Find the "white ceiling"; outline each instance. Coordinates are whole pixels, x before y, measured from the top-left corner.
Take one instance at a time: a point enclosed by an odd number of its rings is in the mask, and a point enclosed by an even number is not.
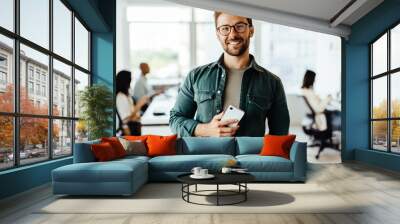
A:
[[[166,0],[166,1],[183,5],[217,11],[223,11],[253,18],[259,20],[294,27],[345,37],[349,37],[351,30],[351,25],[353,24],[381,3],[384,0]],[[162,0],[127,0],[129,4],[141,4],[139,3],[155,4],[162,3]],[[346,10],[342,10],[349,4]]]
[[[329,21],[332,17],[350,2],[352,0],[253,0],[249,1],[241,0],[224,0],[227,2],[231,2],[245,4],[253,6],[267,9],[271,9],[284,12],[305,16],[321,19]]]

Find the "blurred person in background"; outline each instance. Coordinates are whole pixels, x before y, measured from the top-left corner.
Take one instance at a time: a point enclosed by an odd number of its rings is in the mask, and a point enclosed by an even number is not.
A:
[[[321,98],[314,90],[314,86],[316,75],[315,71],[307,70],[304,75],[303,82],[301,88],[302,94],[308,106],[312,113],[314,122],[313,124],[315,131],[312,135],[320,142],[319,145],[320,147],[315,159],[319,159],[320,154],[324,149],[332,144],[331,139],[333,130],[332,127],[332,111],[328,109],[328,105],[332,102],[333,99],[331,95],[329,95],[325,98]]]
[[[140,63],[139,67],[141,72],[140,76],[136,83],[135,84],[133,91],[133,99],[136,101],[140,99],[145,96],[149,97],[149,102],[144,105],[141,109],[141,114],[143,114],[146,110],[153,97],[158,95],[162,93],[163,92],[162,90],[154,91],[150,86],[147,81],[148,81],[146,76],[150,73],[150,66],[146,63]]]
[[[119,120],[118,125],[119,123],[119,130],[121,130],[123,135],[141,135],[141,129],[140,116],[141,118],[140,112],[143,106],[149,102],[149,96],[143,96],[134,103],[132,99],[129,94],[129,90],[131,82],[131,72],[124,70],[118,73],[116,77],[116,105],[117,113]]]

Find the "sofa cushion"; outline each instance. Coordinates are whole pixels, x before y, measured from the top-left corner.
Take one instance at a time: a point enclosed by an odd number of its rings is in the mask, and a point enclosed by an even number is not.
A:
[[[218,154],[235,155],[235,139],[231,137],[183,137],[178,141],[177,150],[178,148],[177,154],[191,155],[212,154]]]
[[[102,141],[98,140],[94,140],[92,141],[75,143],[74,151],[73,156],[73,162],[76,163],[95,162],[96,160],[92,151],[91,150],[91,145],[94,144],[98,144]]]
[[[146,142],[148,136],[151,136],[149,135],[142,135],[140,136],[123,136],[123,138],[130,141],[134,141],[139,140],[145,142]]]
[[[295,141],[296,135],[266,135],[264,138],[264,144],[262,149],[260,153],[260,155],[265,156],[279,156],[288,159],[290,159],[290,150],[293,143]]]
[[[146,156],[131,155],[130,156],[126,156],[126,157],[115,160],[112,161],[115,162],[125,162],[129,163],[136,160],[136,161],[149,162],[147,161],[151,158]],[[134,161],[133,163],[135,163]]]
[[[101,182],[114,181],[112,182],[121,181],[130,181],[133,172],[142,172],[145,167],[146,172],[147,172],[147,165],[148,157],[144,156],[131,156],[124,158],[106,162],[101,162],[79,163],[67,165],[53,170],[53,181],[84,182]],[[146,173],[142,174],[147,176],[147,173]]]
[[[118,138],[125,150],[127,156],[130,155],[135,155],[146,156],[147,154],[147,150],[145,142],[144,142],[140,140],[127,140],[124,138]]]
[[[236,137],[237,146],[236,151],[236,155],[253,154],[258,154],[260,153],[263,146],[263,137]]]
[[[156,171],[171,172],[169,171],[180,172],[191,172],[192,167],[202,167],[208,169],[212,172],[218,171],[226,164],[229,159],[236,159],[230,155],[222,155],[210,154],[208,155],[183,155],[167,156],[163,156],[155,157],[149,160],[149,170],[153,172]]]
[[[120,142],[118,138],[116,137],[104,137],[100,140],[103,142],[107,142],[111,145],[114,150],[115,154],[117,158],[121,158],[126,156],[126,152],[123,146]]]
[[[165,136],[160,136],[152,135],[154,136],[149,136],[146,141],[148,149],[148,156],[154,157],[154,156],[175,155],[176,153],[176,143],[177,135]]]
[[[113,160],[118,158],[115,152],[110,143],[106,142],[104,142],[97,144],[93,144],[91,145],[91,149],[96,159],[96,160],[101,162]]]
[[[247,168],[249,172],[292,172],[293,170],[293,165],[292,161],[289,160],[281,157],[273,156],[248,155],[239,155],[235,157],[238,161],[241,168]]]

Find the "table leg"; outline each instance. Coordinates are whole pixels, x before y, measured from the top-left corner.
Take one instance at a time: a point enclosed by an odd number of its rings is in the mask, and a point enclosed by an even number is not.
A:
[[[247,191],[248,193],[247,185],[247,181],[245,184],[245,201],[247,201]]]
[[[197,184],[195,184],[195,192],[197,192],[198,191]]]
[[[217,184],[217,206],[219,206],[219,184]]]
[[[182,182],[181,189],[182,199],[184,199],[184,185]]]
[[[187,201],[190,202],[189,198],[190,192],[190,184],[188,184],[187,187],[187,193],[188,191],[187,196]]]

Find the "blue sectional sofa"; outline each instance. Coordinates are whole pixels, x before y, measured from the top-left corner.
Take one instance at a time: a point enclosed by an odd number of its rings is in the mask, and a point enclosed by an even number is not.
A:
[[[254,175],[259,182],[304,182],[306,178],[306,143],[296,142],[292,145],[290,153],[290,160],[280,157],[258,155],[263,145],[263,137],[212,138],[186,137],[177,140],[177,155],[152,157],[140,156],[128,156],[121,159],[105,162],[96,162],[89,146],[100,141],[94,141],[75,144],[74,163],[56,169],[52,171],[53,194],[84,195],[132,195],[146,182],[175,181],[178,175],[189,172],[194,167],[199,166],[208,169],[212,172],[217,172],[226,164],[228,160],[235,159],[242,168],[247,168],[250,173]]]

